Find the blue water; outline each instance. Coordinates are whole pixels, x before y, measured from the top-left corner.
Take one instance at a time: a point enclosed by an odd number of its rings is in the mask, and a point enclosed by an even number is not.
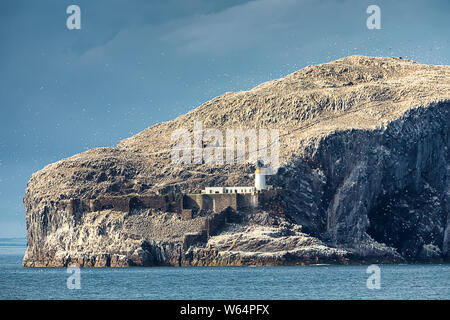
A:
[[[379,265],[381,269],[381,289],[367,289],[366,282],[370,274],[366,273],[367,266],[341,266],[329,265],[297,267],[178,267],[81,269],[80,277],[81,289],[68,289],[67,280],[71,275],[63,268],[48,268],[30,269],[21,267],[21,262],[25,249],[25,239],[0,239],[0,299],[450,299],[450,264],[392,265]]]

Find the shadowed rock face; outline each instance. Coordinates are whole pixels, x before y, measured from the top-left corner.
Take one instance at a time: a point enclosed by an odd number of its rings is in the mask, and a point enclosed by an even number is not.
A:
[[[442,250],[440,257],[448,252],[448,247],[443,248],[445,232],[448,225],[447,218],[449,211],[449,173],[448,158],[450,106],[448,101],[410,110],[397,120],[390,123],[384,128],[373,130],[352,130],[333,134],[322,140],[318,148],[311,153],[310,165],[298,165],[283,173],[286,177],[279,180],[287,182],[287,189],[301,190],[288,201],[294,209],[290,215],[312,233],[337,245],[357,247],[360,242],[372,238],[395,248],[407,259],[420,259],[428,257],[423,251],[431,245]],[[296,203],[311,204],[311,209],[301,207],[295,208]],[[437,248],[433,258],[439,256]],[[301,213],[307,211],[307,216]]]
[[[286,264],[375,262],[416,261],[438,261],[450,257],[450,166],[449,161],[450,85],[450,67],[425,65],[402,59],[353,56],[326,64],[307,67],[283,78],[265,83],[249,91],[225,94],[172,121],[158,124],[118,144],[117,148],[94,149],[50,165],[31,176],[24,199],[27,216],[28,247],[24,260],[24,266],[64,266],[70,264],[86,266]],[[174,142],[169,139],[173,130],[184,127],[192,132],[194,121],[203,121],[203,128],[217,128],[225,134],[226,129],[241,128],[266,128],[280,130],[280,169],[268,182],[285,190],[282,205],[287,216],[280,217],[271,212],[240,213],[240,223],[226,223],[220,232],[205,243],[197,243],[185,248],[183,242],[184,235],[201,232],[206,216],[198,216],[187,222],[175,214],[143,210],[130,214],[111,211],[69,214],[58,209],[58,201],[70,198],[92,198],[133,193],[142,194],[157,192],[194,192],[211,185],[253,185],[252,165],[190,165],[174,166],[169,157]]]

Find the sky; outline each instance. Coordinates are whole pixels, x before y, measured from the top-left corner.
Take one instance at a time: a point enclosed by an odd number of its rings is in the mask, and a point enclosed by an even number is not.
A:
[[[263,82],[281,77],[312,64],[325,63],[348,55],[397,56],[429,64],[449,65],[450,56],[450,0],[415,1],[313,0],[184,0],[151,1],[147,0],[1,0],[0,5],[0,237],[22,237],[26,235],[25,212],[22,200],[30,175],[48,164],[95,147],[115,146],[120,140],[131,136],[158,122],[170,120],[225,92],[247,90]],[[81,30],[69,30],[66,25],[68,5],[78,5],[81,10]],[[366,25],[368,5],[378,5],[381,12],[381,29],[369,29]]]

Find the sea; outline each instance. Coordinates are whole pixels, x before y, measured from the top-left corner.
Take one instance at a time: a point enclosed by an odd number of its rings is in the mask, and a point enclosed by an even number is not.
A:
[[[293,299],[305,300],[312,299],[337,299],[341,300],[354,299],[450,299],[450,264],[403,264],[368,266],[321,265],[303,266],[269,267],[180,267],[86,268],[77,269],[59,268],[23,268],[21,263],[26,247],[26,239],[0,239],[0,299],[40,300],[67,299],[161,299],[170,300],[225,299],[262,300]]]

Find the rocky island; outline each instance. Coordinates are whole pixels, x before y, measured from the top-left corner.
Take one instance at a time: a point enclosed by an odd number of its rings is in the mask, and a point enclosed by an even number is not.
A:
[[[426,65],[400,58],[380,58],[352,56],[329,63],[307,67],[282,78],[264,83],[248,91],[226,93],[171,121],[157,124],[128,139],[119,142],[117,147],[93,149],[49,165],[31,176],[24,196],[28,243],[23,265],[27,267],[62,267],[73,265],[85,267],[279,265],[378,263],[450,261],[450,67]],[[170,153],[175,144],[170,135],[179,128],[193,129],[195,121],[202,121],[204,128],[216,128],[225,132],[227,128],[271,128],[279,130],[279,167],[276,173],[266,177],[274,191],[268,196],[253,195],[257,205],[247,206],[248,197],[232,195],[224,203],[218,195],[211,203],[201,191],[212,186],[253,186],[255,164],[250,162],[238,165],[193,164],[173,165]]]

